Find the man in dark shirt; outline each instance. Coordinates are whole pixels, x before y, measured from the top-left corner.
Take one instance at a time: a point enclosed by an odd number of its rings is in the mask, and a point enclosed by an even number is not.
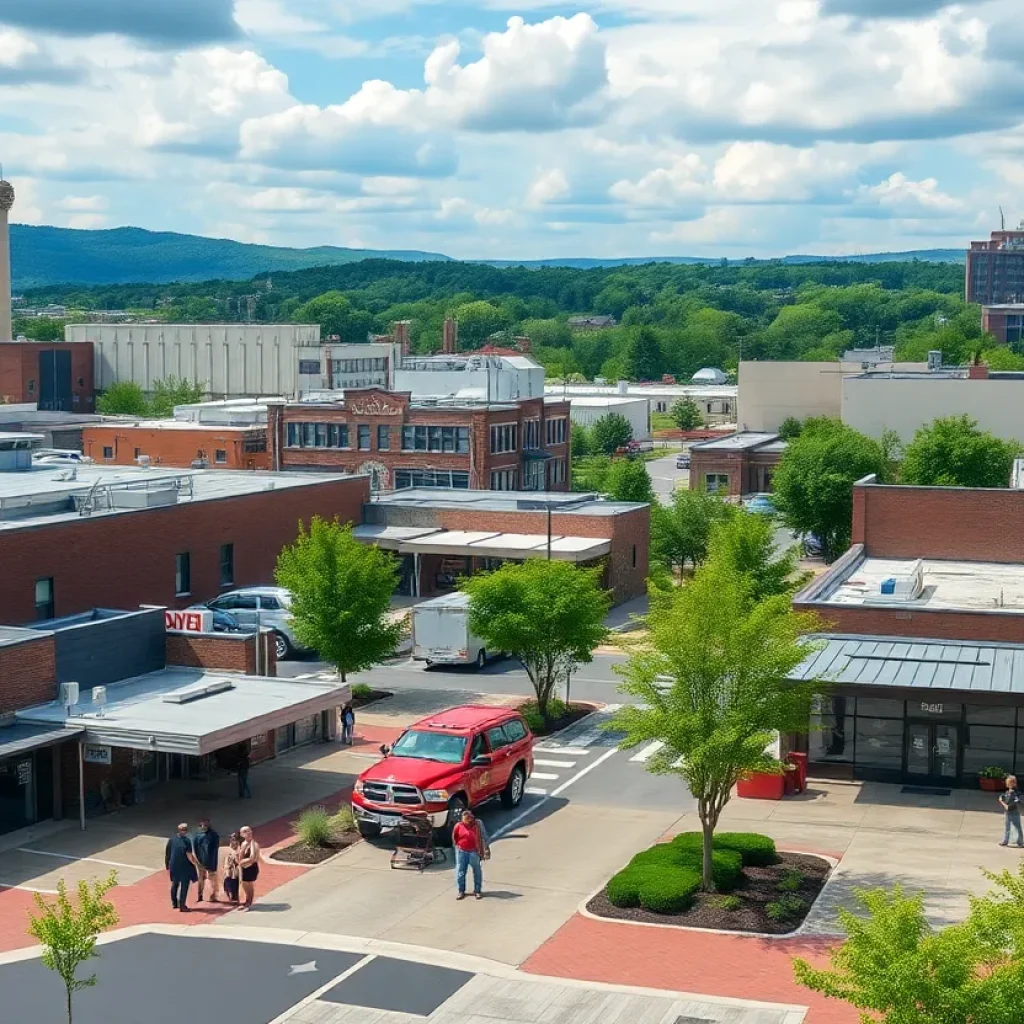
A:
[[[220,838],[218,833],[212,829],[208,818],[199,818],[199,829],[192,839],[193,850],[197,861],[198,883],[198,902],[203,902],[207,879],[210,881],[211,889],[210,901],[217,902],[218,870]]]
[[[197,878],[197,862],[191,841],[188,835],[188,824],[180,823],[176,835],[169,839],[165,851],[165,866],[169,874],[171,886],[170,890],[172,907],[183,912],[189,911],[186,903],[189,885]]]

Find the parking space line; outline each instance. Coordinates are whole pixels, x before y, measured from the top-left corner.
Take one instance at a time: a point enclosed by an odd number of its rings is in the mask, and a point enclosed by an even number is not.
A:
[[[151,873],[156,872],[158,868],[108,860],[100,858],[86,856],[82,857],[48,851],[26,848],[16,848],[17,852],[20,852],[75,862],[84,861],[112,867],[143,871]]]
[[[300,1010],[318,999],[329,990],[355,973],[376,958],[377,954],[367,954],[349,968],[332,978],[323,985],[270,1021],[269,1024],[282,1024],[295,1018]],[[294,946],[298,955],[303,951],[302,947]]]
[[[564,761],[535,758],[534,764],[545,767],[570,768],[575,766],[576,761]]]
[[[531,776],[532,779],[550,781],[556,780],[560,777],[556,774],[535,772]]]
[[[524,791],[526,795],[546,796],[548,791],[544,788],[527,786]]]
[[[557,754],[561,756],[572,756],[579,757],[588,755],[590,751],[587,749],[575,746],[570,746],[560,747],[556,745],[545,745],[535,747],[535,751],[549,752]]]
[[[646,746],[633,756],[629,758],[630,762],[646,763],[654,754],[664,746],[664,741],[656,740]]]
[[[23,884],[16,884],[0,882],[0,890],[12,890],[17,889],[47,895],[56,895],[59,891],[48,889],[35,887]]]

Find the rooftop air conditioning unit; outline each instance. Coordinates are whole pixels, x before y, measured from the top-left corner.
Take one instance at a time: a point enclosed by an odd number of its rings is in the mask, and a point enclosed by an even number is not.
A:
[[[60,685],[60,702],[67,710],[78,704],[79,699],[79,684],[76,682],[65,682]]]
[[[105,686],[94,686],[92,692],[92,703],[97,709],[97,715],[102,718],[104,713],[103,710],[107,703],[107,692]]]
[[[919,559],[913,563],[908,573],[889,577],[883,580],[879,586],[879,593],[874,596],[877,601],[898,603],[916,600],[921,594],[923,590],[923,562]]]

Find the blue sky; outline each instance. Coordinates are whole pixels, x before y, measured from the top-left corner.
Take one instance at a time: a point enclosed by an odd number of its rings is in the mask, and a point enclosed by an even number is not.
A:
[[[14,220],[78,227],[141,226],[297,246],[326,244],[439,251],[461,257],[640,256],[645,255],[760,256],[957,247],[997,226],[999,204],[1014,223],[1024,217],[1024,29],[1016,0],[595,0],[574,5],[548,0],[144,0],[0,0],[0,161],[18,191]]]

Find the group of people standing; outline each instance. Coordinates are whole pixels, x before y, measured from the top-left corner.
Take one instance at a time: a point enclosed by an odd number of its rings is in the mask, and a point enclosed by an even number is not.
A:
[[[179,824],[175,835],[168,841],[165,852],[165,865],[170,878],[170,895],[172,908],[188,913],[187,897],[192,883],[198,883],[197,902],[205,902],[209,884],[209,902],[218,903],[218,885],[221,880],[227,903],[238,905],[241,899],[240,910],[249,911],[254,899],[256,882],[260,871],[261,851],[250,826],[244,826],[231,834],[221,865],[221,837],[212,827],[208,818],[201,818],[196,832],[190,836],[188,823]]]

